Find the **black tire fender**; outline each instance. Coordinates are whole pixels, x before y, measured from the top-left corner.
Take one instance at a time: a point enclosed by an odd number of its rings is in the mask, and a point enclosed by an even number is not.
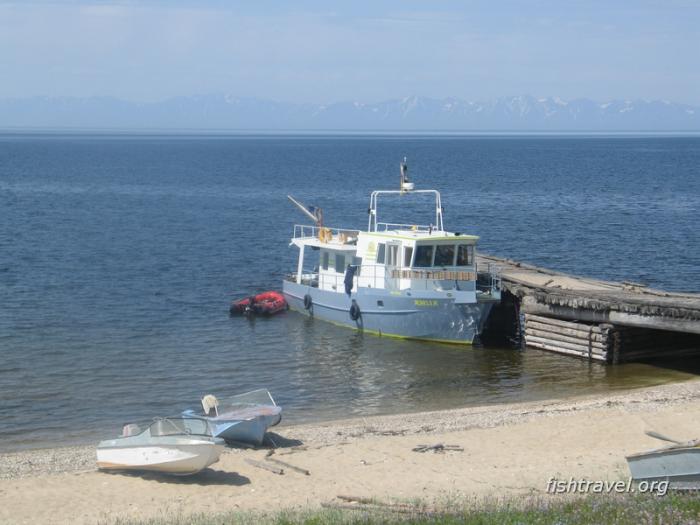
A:
[[[353,321],[357,321],[361,316],[361,313],[359,305],[357,304],[355,300],[353,300],[349,312],[350,316]]]
[[[307,293],[304,297],[304,307],[306,310],[310,310],[313,304],[311,296],[308,294]]]

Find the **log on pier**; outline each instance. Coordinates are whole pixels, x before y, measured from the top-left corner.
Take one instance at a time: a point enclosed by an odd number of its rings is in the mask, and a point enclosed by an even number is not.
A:
[[[587,324],[570,321],[566,321],[525,313],[524,339],[527,346],[586,358],[599,361],[608,362],[611,358],[612,341],[610,336],[612,328],[610,325],[602,325]]]

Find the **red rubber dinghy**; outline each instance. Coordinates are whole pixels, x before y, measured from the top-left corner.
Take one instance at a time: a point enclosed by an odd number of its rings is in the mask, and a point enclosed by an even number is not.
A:
[[[281,293],[273,291],[268,291],[259,294],[235,301],[231,304],[230,311],[231,315],[266,315],[268,316],[276,314],[287,309],[287,304],[285,298]]]

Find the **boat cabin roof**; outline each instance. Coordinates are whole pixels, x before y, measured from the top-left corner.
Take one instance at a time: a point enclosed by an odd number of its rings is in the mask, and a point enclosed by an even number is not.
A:
[[[302,245],[314,248],[322,248],[340,251],[355,252],[357,248],[356,244],[343,243],[334,238],[329,241],[323,241],[316,237],[307,237],[303,238],[298,238],[293,240],[292,243],[297,246],[301,246]]]
[[[431,232],[424,230],[416,230],[409,229],[405,230],[390,230],[378,232],[362,232],[361,235],[374,236],[385,238],[390,238],[406,240],[421,241],[461,241],[476,242],[479,238],[478,236],[437,230]]]
[[[357,241],[359,237],[375,237],[388,240],[392,239],[416,242],[427,242],[444,241],[461,242],[474,245],[479,238],[478,236],[438,230],[430,231],[426,229],[398,229],[396,230],[375,231],[367,232],[353,232],[357,236],[350,237],[346,236],[332,235],[323,240],[316,236],[309,235],[294,238],[291,243],[299,247],[308,246],[317,249],[327,249],[351,253],[357,251]]]

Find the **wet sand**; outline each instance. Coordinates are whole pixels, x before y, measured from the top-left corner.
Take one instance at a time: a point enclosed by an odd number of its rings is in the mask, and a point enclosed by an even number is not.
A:
[[[287,469],[281,476],[245,463],[246,458],[264,461],[267,450],[228,449],[216,464],[196,476],[181,478],[152,475],[124,475],[95,471],[93,447],[75,447],[0,454],[0,523],[91,523],[119,518],[145,518],[174,514],[244,510],[270,511],[316,507],[343,494],[368,497],[435,500],[451,497],[544,495],[549,477],[561,479],[617,480],[629,477],[624,455],[664,445],[643,432],[652,429],[684,441],[700,436],[700,379],[624,393],[560,401],[532,402],[413,414],[362,418],[321,424],[275,427],[271,437],[278,447],[272,457],[310,471],[309,476]],[[438,443],[461,446],[463,451],[414,453],[413,447]]]

